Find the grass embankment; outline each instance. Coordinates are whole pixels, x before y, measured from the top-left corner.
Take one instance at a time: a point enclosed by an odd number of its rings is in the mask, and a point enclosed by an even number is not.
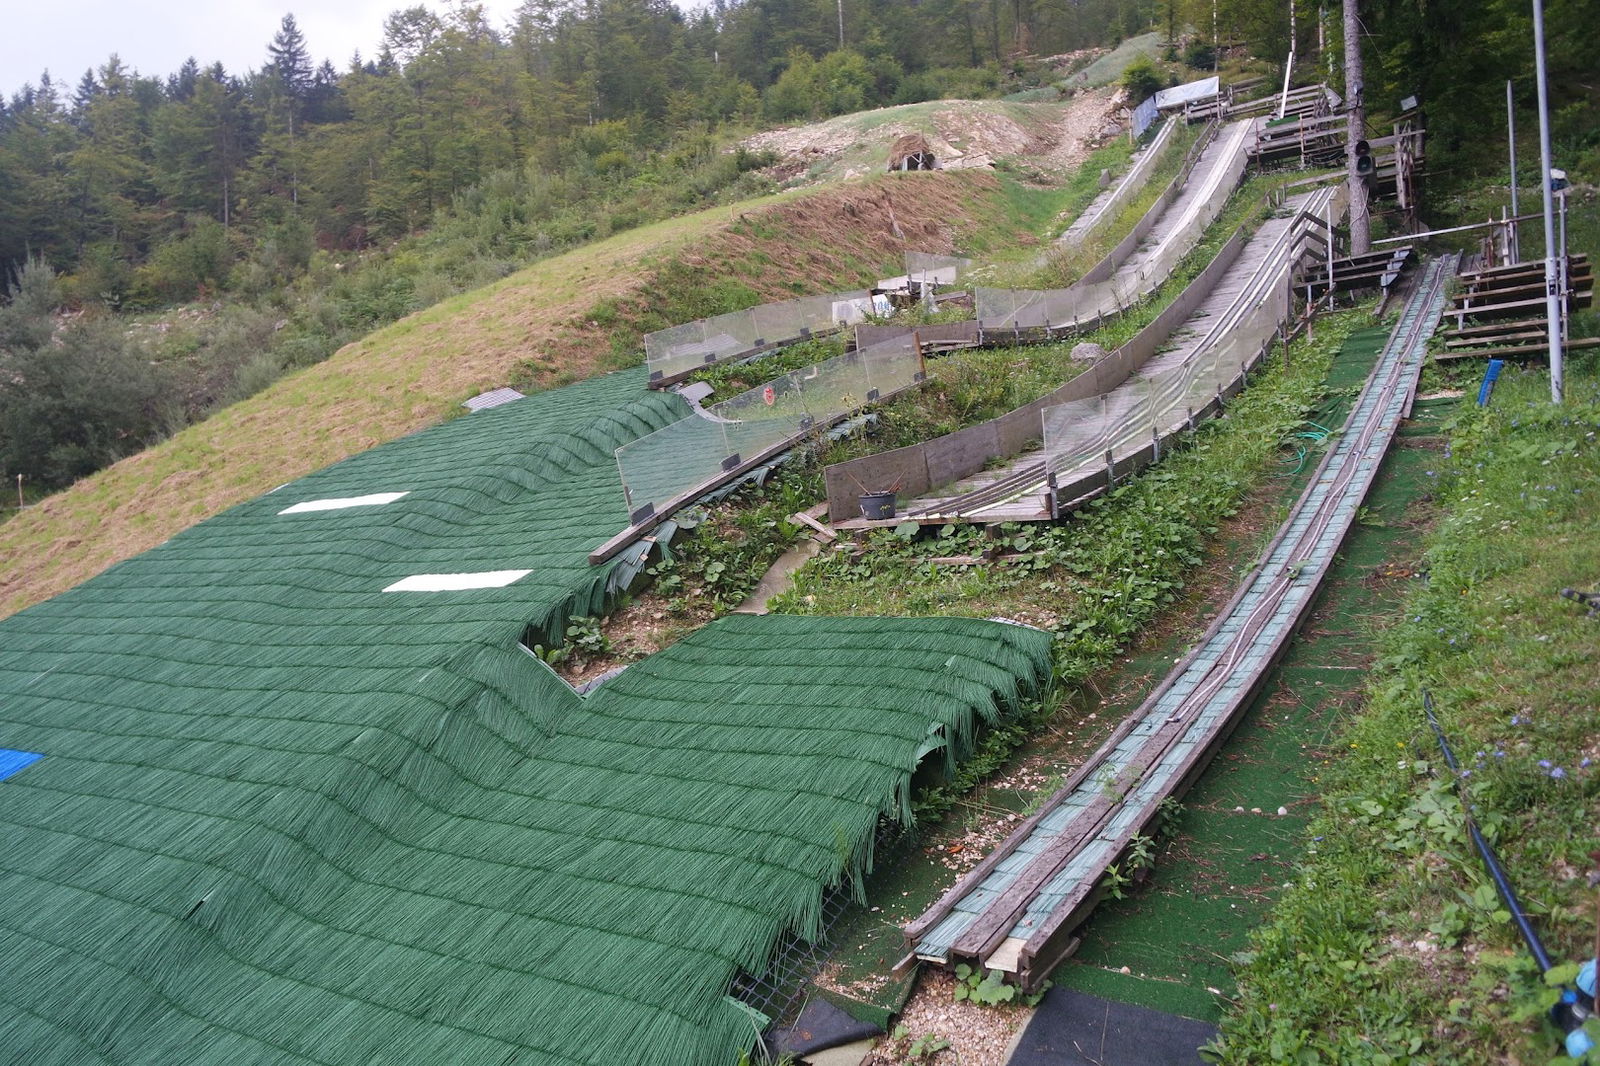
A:
[[[488,287],[457,296],[386,327],[208,419],[39,503],[0,526],[0,616],[52,596],[216,513],[325,465],[462,412],[459,403],[480,390],[512,382],[526,390],[548,387],[639,362],[638,337],[648,329],[785,296],[860,285],[899,268],[904,249],[949,250],[952,241],[1033,241],[1031,227],[1017,229],[1019,195],[995,175],[965,172],[886,177],[841,188],[718,209],[647,226],[528,268]],[[1037,213],[1054,211],[1056,191],[1042,190]]]
[[[1551,1000],[1467,837],[1455,788],[1464,789],[1556,962],[1581,959],[1593,951],[1597,902],[1584,877],[1597,866],[1595,811],[1600,789],[1600,625],[1558,594],[1563,587],[1594,588],[1600,577],[1600,376],[1590,359],[1569,368],[1567,405],[1552,407],[1544,373],[1512,373],[1502,381],[1488,410],[1463,404],[1446,448],[1428,472],[1442,516],[1424,557],[1428,581],[1407,599],[1401,623],[1385,633],[1363,712],[1338,741],[1339,757],[1322,770],[1323,797],[1307,858],[1239,969],[1240,1003],[1223,1024],[1226,1062],[1548,1062],[1557,1044],[1541,1016]],[[1459,776],[1448,772],[1423,716],[1422,690],[1432,691],[1442,726],[1462,765]]]

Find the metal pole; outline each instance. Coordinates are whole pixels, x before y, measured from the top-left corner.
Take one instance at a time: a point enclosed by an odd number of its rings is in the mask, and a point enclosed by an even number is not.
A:
[[[1564,369],[1561,337],[1559,284],[1556,271],[1554,213],[1550,174],[1552,169],[1542,0],[1533,0],[1533,7],[1541,157],[1540,182],[1543,204],[1546,297],[1548,346],[1552,402],[1559,405],[1563,402],[1564,386]]]
[[[1506,98],[1507,102],[1511,213],[1514,217],[1519,215],[1514,113],[1513,94],[1513,82],[1508,79],[1506,83]],[[1516,225],[1512,223],[1512,252],[1513,262],[1520,262],[1520,251]]]
[[[1286,64],[1279,109],[1276,117],[1280,119],[1285,116],[1290,82],[1295,56],[1292,46]]]
[[[1333,208],[1330,200],[1328,212],[1327,243],[1328,307],[1331,312],[1335,307],[1334,276],[1334,263],[1335,253]]]
[[[1570,284],[1567,239],[1567,189],[1560,191],[1560,223],[1559,254],[1560,288],[1563,310],[1567,306]],[[1562,324],[1562,339],[1564,343],[1568,338],[1568,321],[1563,315]]]
[[[1374,246],[1398,243],[1412,243],[1425,238],[1440,235],[1503,226],[1507,220],[1495,220],[1491,219],[1483,223],[1476,223],[1430,230],[1394,237],[1380,239],[1372,242]],[[1538,218],[1536,214],[1529,214],[1509,219],[1512,223]]]

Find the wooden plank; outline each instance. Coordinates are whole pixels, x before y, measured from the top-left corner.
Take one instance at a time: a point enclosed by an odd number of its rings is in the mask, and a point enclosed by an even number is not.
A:
[[[1441,332],[1448,337],[1463,337],[1493,335],[1509,329],[1528,328],[1545,328],[1546,321],[1542,316],[1485,324],[1446,329]]]
[[[925,442],[925,452],[928,476],[933,485],[949,484],[984,468],[989,459],[999,453],[997,426],[991,421]]]
[[[1517,341],[1536,341],[1548,335],[1546,330],[1518,330],[1514,331],[1478,337],[1457,338],[1446,335],[1446,349],[1478,348],[1499,343]]]
[[[1546,298],[1542,295],[1536,298],[1516,300],[1479,306],[1448,307],[1444,310],[1443,315],[1458,318],[1497,314],[1502,312],[1534,307],[1546,306]],[[1574,294],[1572,305],[1579,307],[1587,306],[1587,302],[1592,296],[1592,290]]]
[[[831,543],[837,540],[837,535],[832,529],[805,512],[801,511],[790,516],[792,520],[810,528],[826,543]]]
[[[1478,268],[1457,275],[1464,284],[1492,278],[1522,275],[1543,277],[1544,266],[1542,260],[1538,260]],[[1573,272],[1588,265],[1588,253],[1570,253],[1568,257],[1569,272]],[[1536,220],[1538,215],[1525,215],[1518,218],[1522,221]],[[1500,223],[1496,219],[1486,225],[1495,225]]]
[[[1548,345],[1523,345],[1511,347],[1468,349],[1435,353],[1435,360],[1441,362],[1480,358],[1545,358],[1548,354]],[[1600,338],[1578,338],[1564,341],[1561,346],[1565,350],[1589,348],[1600,346]]]
[[[1452,306],[1461,306],[1464,301],[1470,301],[1476,298],[1502,299],[1536,295],[1542,297],[1545,292],[1545,282],[1542,276],[1535,280],[1480,288],[1470,288],[1452,297]],[[1592,288],[1593,276],[1586,274],[1569,274],[1567,281],[1570,289],[1581,290],[1586,287]]]

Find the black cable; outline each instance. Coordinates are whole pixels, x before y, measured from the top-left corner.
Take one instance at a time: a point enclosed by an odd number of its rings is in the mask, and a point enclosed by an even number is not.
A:
[[[1423,689],[1423,700],[1426,716],[1455,780],[1457,792],[1470,835],[1525,942],[1542,973],[1552,969],[1552,963],[1541,940],[1534,929],[1493,849],[1482,835],[1472,815],[1472,805],[1462,789],[1458,763],[1436,719],[1431,693]]]

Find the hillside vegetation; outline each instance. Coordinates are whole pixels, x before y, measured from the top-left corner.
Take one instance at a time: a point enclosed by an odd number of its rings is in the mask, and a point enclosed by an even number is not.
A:
[[[47,598],[211,515],[315,469],[456,414],[467,396],[512,381],[526,388],[549,387],[639,361],[638,336],[651,328],[786,296],[860,285],[900,269],[904,249],[995,248],[1038,241],[1034,231],[1053,211],[1052,193],[1024,191],[990,173],[973,171],[885,178],[777,201],[709,211],[641,228],[533,266],[506,279],[412,315],[147,450],[73,485],[0,525],[0,610],[7,614]]]

